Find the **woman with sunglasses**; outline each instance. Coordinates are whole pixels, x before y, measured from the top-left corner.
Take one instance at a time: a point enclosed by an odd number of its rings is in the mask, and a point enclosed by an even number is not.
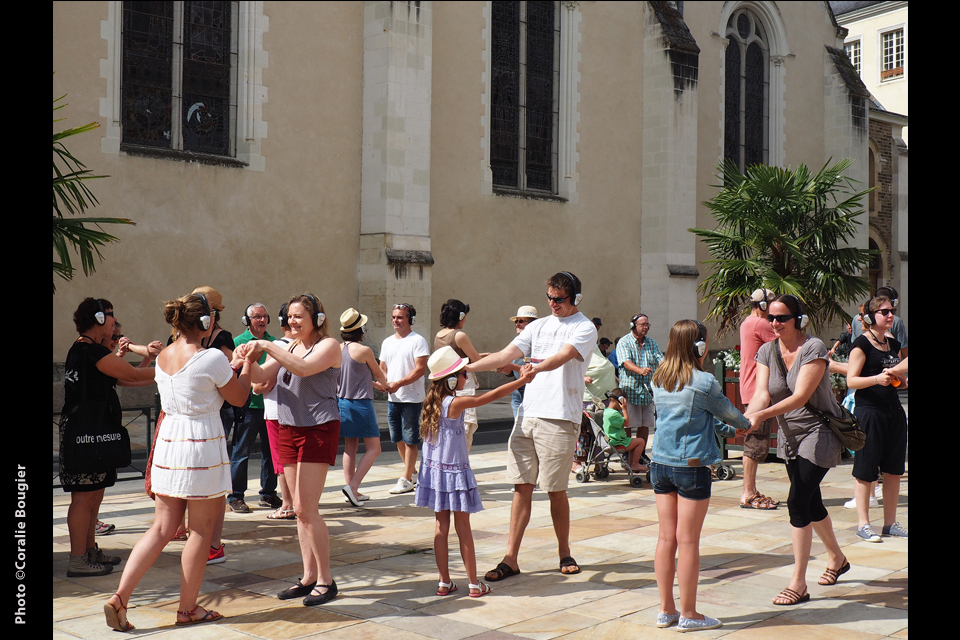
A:
[[[855,391],[855,415],[866,436],[865,446],[854,458],[855,497],[858,515],[858,537],[869,542],[882,542],[869,523],[869,504],[873,483],[878,480],[880,471],[884,474],[882,489],[884,502],[882,535],[907,538],[907,531],[895,520],[901,477],[905,471],[907,423],[897,390],[902,380],[890,370],[900,363],[899,353],[901,345],[891,334],[894,317],[892,300],[885,296],[876,296],[867,303],[863,316],[864,332],[853,341],[847,369],[847,386]]]
[[[337,394],[343,352],[339,342],[328,334],[328,324],[321,302],[310,293],[292,297],[287,306],[287,320],[294,341],[286,349],[266,340],[251,341],[236,348],[247,361],[251,361],[253,381],[259,383],[276,382],[280,426],[278,442],[279,457],[294,505],[303,564],[303,575],[296,585],[279,593],[278,597],[283,600],[303,597],[304,606],[320,605],[333,599],[339,591],[331,573],[328,529],[318,510],[318,503],[323,491],[328,470],[335,463],[340,437],[340,416]],[[269,356],[263,365],[256,364],[262,350]]]
[[[459,357],[465,359],[469,362],[475,362],[487,354],[477,352],[466,332],[462,330],[471,307],[457,299],[449,299],[441,306],[440,320],[441,328],[435,336],[435,351],[445,346],[451,347]],[[478,427],[476,408],[466,408],[464,412],[464,419],[468,453],[471,448],[474,435]],[[456,396],[474,396],[477,388],[476,373],[468,373],[462,389],[456,392]]]
[[[773,600],[774,605],[793,605],[810,600],[805,577],[812,544],[812,535],[815,531],[827,550],[827,569],[818,582],[822,585],[832,585],[851,567],[837,541],[830,517],[822,501],[820,483],[828,471],[840,462],[841,445],[828,426],[823,423],[819,415],[808,408],[808,403],[823,413],[839,417],[841,412],[831,388],[826,347],[822,341],[804,332],[808,320],[797,297],[783,293],[768,305],[768,317],[777,339],[763,345],[756,354],[756,388],[746,413],[751,423],[748,433],[758,428],[768,419],[776,417],[778,422],[777,456],[786,462],[786,470],[791,483],[787,503],[792,533],[795,564],[789,584]]]

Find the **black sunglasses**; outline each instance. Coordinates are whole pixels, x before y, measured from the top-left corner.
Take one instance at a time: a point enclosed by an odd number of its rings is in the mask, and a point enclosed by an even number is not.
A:
[[[878,313],[884,316],[894,314],[894,309],[879,309],[874,313]]]
[[[558,297],[553,297],[548,294],[546,297],[547,297],[549,301],[553,302],[556,304],[560,304],[564,302],[566,300],[570,298],[570,296]]]
[[[772,323],[772,322],[776,321],[782,324],[786,323],[788,321],[798,316],[794,315],[769,315],[768,313],[767,317],[768,321]]]

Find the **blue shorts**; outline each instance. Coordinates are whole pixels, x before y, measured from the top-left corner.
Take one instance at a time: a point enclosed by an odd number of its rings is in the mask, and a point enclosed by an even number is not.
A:
[[[677,493],[681,497],[691,500],[705,500],[711,497],[712,472],[710,466],[698,467],[676,467],[653,462],[649,466],[654,493],[659,494]]]
[[[403,441],[406,445],[419,447],[422,442],[420,435],[420,416],[422,408],[422,403],[400,403],[388,402],[388,421],[391,443],[397,443]]]

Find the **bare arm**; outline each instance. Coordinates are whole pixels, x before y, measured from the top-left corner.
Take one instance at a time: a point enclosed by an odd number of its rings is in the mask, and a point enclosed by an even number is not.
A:
[[[152,383],[154,380],[154,369],[149,367],[135,367],[122,358],[121,358],[112,353],[105,356],[98,361],[96,365],[98,370],[108,376],[115,378],[119,381],[136,383],[143,382]]]
[[[447,414],[448,418],[455,419],[466,409],[480,407],[508,395],[522,386],[533,380],[536,374],[529,370],[521,374],[518,379],[478,396],[457,396],[450,404]]]
[[[847,387],[853,389],[863,389],[878,385],[883,386],[888,386],[892,382],[894,375],[885,370],[878,375],[866,377],[861,377],[860,374],[865,363],[866,358],[862,349],[858,348],[853,348],[851,352],[849,359],[847,375]]]
[[[516,359],[523,357],[522,350],[511,342],[505,348],[498,352],[492,353],[487,356],[465,366],[466,371],[475,373],[482,371],[491,371],[501,368]]]
[[[398,380],[390,382],[384,387],[391,393],[395,393],[400,388],[414,383],[422,378],[426,371],[427,363],[429,356],[420,356],[415,359],[415,365],[414,370],[406,376]]]
[[[467,356],[471,362],[475,362],[481,359],[481,354],[479,354],[472,344],[467,334],[462,331],[458,331],[455,335],[455,342]]]
[[[803,406],[807,403],[819,384],[826,370],[827,363],[820,359],[806,363],[801,367],[793,393],[783,400],[764,409],[755,410],[754,405],[765,396],[767,405],[770,401],[768,388],[769,374],[769,369],[758,363],[757,370],[757,382],[755,393],[748,410],[751,427],[746,431],[751,432],[763,422],[769,419],[796,409]],[[761,370],[766,369],[763,389],[760,388]]]

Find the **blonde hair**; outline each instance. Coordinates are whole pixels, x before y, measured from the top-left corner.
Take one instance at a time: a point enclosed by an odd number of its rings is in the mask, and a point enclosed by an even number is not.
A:
[[[443,400],[447,397],[455,395],[455,391],[450,389],[447,384],[448,376],[433,381],[427,392],[423,405],[420,424],[420,436],[425,442],[435,443],[439,430],[439,423],[442,411]]]
[[[700,358],[696,356],[694,344],[700,339],[700,327],[693,320],[679,320],[671,327],[665,357],[658,367],[652,379],[654,385],[670,392],[680,391],[691,382],[694,369],[703,371]]]

